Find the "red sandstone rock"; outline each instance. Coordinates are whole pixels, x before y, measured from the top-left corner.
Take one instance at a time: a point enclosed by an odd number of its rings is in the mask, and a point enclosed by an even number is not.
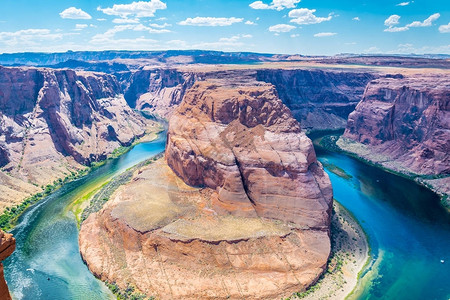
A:
[[[372,152],[385,157],[386,162],[391,159],[400,170],[403,169],[412,173],[431,175],[441,175],[450,174],[450,77],[438,74],[409,77],[398,76],[394,78],[388,77],[372,81],[367,87],[362,100],[350,115],[344,137],[369,146]],[[377,161],[377,158],[371,159]]]
[[[14,201],[21,201],[27,193],[35,193],[40,190],[35,186],[46,185],[87,163],[104,158],[117,147],[131,144],[135,138],[144,134],[147,122],[128,107],[121,93],[120,87],[114,77],[106,74],[65,70],[56,70],[37,68],[0,68],[0,168],[15,178],[9,179],[4,173],[0,177],[0,210]]]
[[[7,233],[0,230],[0,299],[5,300],[11,299],[7,285],[4,276],[4,272],[3,265],[1,262],[11,255],[14,252],[15,248],[15,240],[12,235],[12,234]]]
[[[332,199],[332,191],[329,179],[316,159],[312,143],[301,130],[299,124],[292,116],[288,108],[278,99],[274,87],[269,84],[251,84],[247,86],[229,86],[220,82],[198,82],[187,93],[182,103],[172,116],[170,121],[166,151],[166,158],[169,166],[189,185],[210,187],[217,190],[217,197],[213,200],[215,209],[225,211],[235,215],[266,217],[291,222],[304,226],[320,228],[328,228],[330,219],[330,210]]]

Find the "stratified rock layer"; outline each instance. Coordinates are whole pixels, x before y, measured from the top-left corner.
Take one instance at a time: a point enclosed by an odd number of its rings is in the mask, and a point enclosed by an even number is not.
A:
[[[337,144],[341,147],[396,171],[410,174],[429,175],[444,177],[450,175],[450,77],[444,75],[398,76],[377,79],[371,82],[366,88],[363,99],[349,117],[348,124],[343,137]],[[450,182],[448,178],[444,180],[447,186],[442,192],[450,193]],[[441,187],[443,179],[436,181]]]
[[[80,252],[90,270],[100,279],[115,283],[122,289],[133,286],[142,293],[161,299],[278,299],[304,289],[317,279],[325,269],[330,249],[328,230],[302,229],[295,225],[267,219],[220,216],[213,210],[210,201],[214,190],[193,188],[184,184],[162,159],[138,171],[130,183],[119,188],[101,211],[92,215],[82,224],[79,237]]]
[[[318,162],[311,142],[301,130],[300,125],[292,116],[288,108],[277,98],[275,88],[269,84],[251,84],[247,86],[227,86],[221,81],[197,82],[186,95],[182,103],[170,118],[166,155],[169,166],[189,185],[208,187],[217,190],[217,197],[213,200],[215,209],[241,216],[273,218],[309,227],[325,228],[329,226],[332,191],[329,179]]]
[[[2,262],[4,260],[8,257],[14,252],[15,248],[15,240],[11,234],[4,232],[0,229],[0,299],[7,300],[11,299],[7,284],[4,277],[4,268]]]
[[[33,68],[0,68],[0,166],[3,171],[0,176],[0,210],[15,201],[22,200],[25,196],[40,190],[37,186],[45,185],[88,163],[104,158],[117,147],[131,144],[137,136],[142,136],[145,132],[148,122],[131,110],[127,105],[121,93],[120,87],[114,77],[106,74],[85,72],[76,72],[69,70],[56,70]]]
[[[279,97],[287,107],[291,110],[294,117],[301,123],[303,128],[318,130],[323,129],[330,129],[345,128],[349,113],[352,112],[363,95],[365,87],[369,81],[374,79],[379,76],[373,72],[356,70],[352,71],[320,70],[315,69],[295,70],[268,70],[258,70],[256,76],[257,80],[264,81],[272,84],[276,87]]]
[[[147,295],[163,299],[276,299],[303,290],[317,280],[325,269],[330,251],[329,230],[332,196],[330,180],[316,159],[311,142],[302,132],[298,123],[278,98],[272,85],[252,81],[231,85],[223,80],[198,82],[188,91],[181,104],[171,116],[166,151],[166,162],[162,159],[137,171],[130,183],[119,188],[101,211],[92,215],[82,224],[79,237],[80,251],[89,268],[97,277],[118,284],[121,289],[131,285]]]

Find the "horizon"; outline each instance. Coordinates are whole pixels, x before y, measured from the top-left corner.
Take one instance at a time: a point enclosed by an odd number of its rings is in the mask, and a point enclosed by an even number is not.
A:
[[[384,0],[373,3],[369,1],[344,1],[276,0],[252,1],[232,0],[228,1],[210,0],[185,1],[171,0],[159,0],[141,1],[123,0],[111,2],[103,0],[92,3],[88,0],[61,2],[57,0],[28,2],[24,0],[8,0],[2,5],[3,13],[0,19],[0,53],[63,53],[69,51],[183,51],[192,50],[316,56],[333,56],[346,54],[367,55],[450,55],[450,7],[442,0],[431,1],[420,0],[408,1]]]

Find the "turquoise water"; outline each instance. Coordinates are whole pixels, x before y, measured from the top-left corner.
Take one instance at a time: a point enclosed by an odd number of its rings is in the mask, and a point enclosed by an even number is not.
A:
[[[372,250],[372,258],[368,269],[362,276],[359,287],[353,297],[359,299],[433,299],[450,300],[450,215],[438,204],[439,200],[435,194],[413,182],[367,165],[344,155],[317,149],[318,158],[323,162],[340,167],[353,177],[345,179],[329,172],[333,186],[335,198],[353,213],[369,236]],[[78,233],[75,217],[67,208],[78,197],[109,178],[145,159],[163,151],[165,144],[164,137],[154,142],[140,144],[119,158],[111,161],[83,178],[68,184],[27,211],[19,220],[19,224],[13,231],[17,240],[17,249],[13,255],[5,261],[6,278],[13,295],[18,299],[112,299],[113,295],[109,291],[101,282],[94,278],[82,261],[78,249]]]
[[[114,297],[104,284],[93,276],[83,262],[79,253],[78,242],[78,230],[75,216],[68,208],[73,201],[93,188],[130,167],[163,151],[165,146],[165,133],[159,138],[152,142],[139,144],[119,158],[109,161],[85,177],[67,184],[31,208],[19,219],[18,226],[12,231],[16,239],[17,248],[13,255],[4,261],[6,279],[13,297],[17,299],[30,300],[43,299],[47,300],[78,299],[82,300],[93,299],[114,299]]]
[[[450,216],[444,208],[439,205],[439,199],[435,194],[414,182],[367,165],[359,161],[344,155],[317,149],[317,153],[319,160],[327,164],[338,166],[353,178],[344,179],[328,171],[334,190],[334,197],[349,210],[353,213],[369,236],[372,252],[372,258],[369,268],[362,277],[357,290],[352,298],[359,299],[429,299],[450,300]]]

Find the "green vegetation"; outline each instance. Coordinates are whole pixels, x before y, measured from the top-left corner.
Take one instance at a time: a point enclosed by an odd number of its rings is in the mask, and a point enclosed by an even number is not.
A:
[[[118,175],[113,178],[108,182],[104,184],[98,192],[96,191],[95,195],[91,198],[89,194],[90,201],[89,206],[84,209],[81,215],[81,219],[79,221],[81,224],[92,213],[98,212],[103,206],[110,198],[113,193],[122,185],[130,181],[132,177],[134,172],[138,169],[162,157],[164,153],[160,153],[152,158],[146,160],[128,169],[119,175]]]
[[[352,178],[354,177],[352,176],[346,172],[341,168],[333,164],[322,162],[323,165],[331,172],[344,179],[349,180]]]
[[[110,290],[111,290],[113,294],[117,296],[117,299],[122,300],[153,300],[156,298],[152,296],[151,297],[147,297],[146,295],[136,291],[135,287],[130,285],[129,284],[125,290],[121,290],[119,286],[114,282],[110,283],[107,280],[105,283]]]
[[[86,175],[91,171],[90,168],[80,169],[77,173],[73,171],[63,179],[54,180],[53,184],[49,184],[41,187],[42,191],[31,196],[27,198],[21,203],[11,207],[6,208],[3,213],[0,217],[0,227],[6,231],[10,230],[14,227],[17,220],[20,215],[25,212],[27,208],[36,203],[40,200],[49,195],[60,188],[65,184]]]

